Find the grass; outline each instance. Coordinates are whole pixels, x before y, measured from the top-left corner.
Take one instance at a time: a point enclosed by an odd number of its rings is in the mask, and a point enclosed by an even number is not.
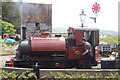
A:
[[[15,54],[15,50],[14,52],[11,52],[0,49],[0,55],[7,54]]]
[[[13,45],[14,46],[8,45],[7,45],[3,42],[5,41],[0,41],[1,46],[0,51],[0,55],[5,54],[15,54],[15,49],[17,44]]]

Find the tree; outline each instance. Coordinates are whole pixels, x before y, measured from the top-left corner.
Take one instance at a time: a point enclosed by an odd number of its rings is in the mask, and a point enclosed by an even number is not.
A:
[[[16,33],[19,34],[20,34],[21,21],[20,16],[20,5],[19,7],[18,3],[12,2],[2,2],[2,20],[10,23],[14,25],[15,27],[14,28],[16,29]]]
[[[1,0],[0,1],[0,19],[2,19],[2,8],[1,3],[2,5]],[[2,34],[2,26],[0,22],[0,37]]]
[[[14,29],[14,25],[12,25],[12,24],[5,21],[0,20],[0,22],[2,25],[2,34],[7,34],[14,35],[16,31],[16,29]]]
[[[1,0],[0,1],[0,20],[2,17],[2,6],[1,3],[2,5]]]

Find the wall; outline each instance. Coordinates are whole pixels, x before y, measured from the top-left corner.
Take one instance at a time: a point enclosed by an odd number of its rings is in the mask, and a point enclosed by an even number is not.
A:
[[[28,3],[23,3],[21,7],[21,23],[22,23],[21,27],[23,27],[23,26],[27,28],[27,33],[26,31],[27,34],[26,35],[28,40],[31,35],[32,37],[32,35],[38,27],[37,28],[36,23],[40,23],[40,29],[37,30],[34,36],[40,36],[40,33],[44,31],[48,31],[48,32],[52,33],[52,4],[42,4]]]

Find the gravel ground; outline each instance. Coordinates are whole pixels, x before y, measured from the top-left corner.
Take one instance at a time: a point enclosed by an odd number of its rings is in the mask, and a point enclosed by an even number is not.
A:
[[[6,61],[12,59],[10,58],[16,56],[14,55],[8,55],[6,56],[0,56],[0,67],[4,67],[5,65],[5,63]]]

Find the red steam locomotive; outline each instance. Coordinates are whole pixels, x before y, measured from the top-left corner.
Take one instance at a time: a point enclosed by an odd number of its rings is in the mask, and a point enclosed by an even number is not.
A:
[[[66,40],[65,38],[60,36],[61,35],[57,35],[54,37],[50,37],[50,33],[48,32],[42,32],[40,37],[31,36],[28,41],[25,37],[26,31],[25,33],[26,29],[27,28],[23,28],[23,40],[19,45],[17,50],[16,51],[16,57],[12,58],[11,60],[6,62],[6,66],[23,67],[32,67],[37,63],[39,64],[40,68],[46,68],[44,69],[55,68],[63,69],[66,68],[82,68],[82,67],[84,56],[82,56],[82,54],[84,51],[84,46],[81,42],[81,41],[84,37],[88,42],[90,42],[92,46],[92,65],[96,65],[97,63],[95,59],[95,46],[99,45],[99,29],[93,28],[89,28],[85,27],[83,28],[79,27],[75,28],[69,27],[68,32],[68,37]]]

